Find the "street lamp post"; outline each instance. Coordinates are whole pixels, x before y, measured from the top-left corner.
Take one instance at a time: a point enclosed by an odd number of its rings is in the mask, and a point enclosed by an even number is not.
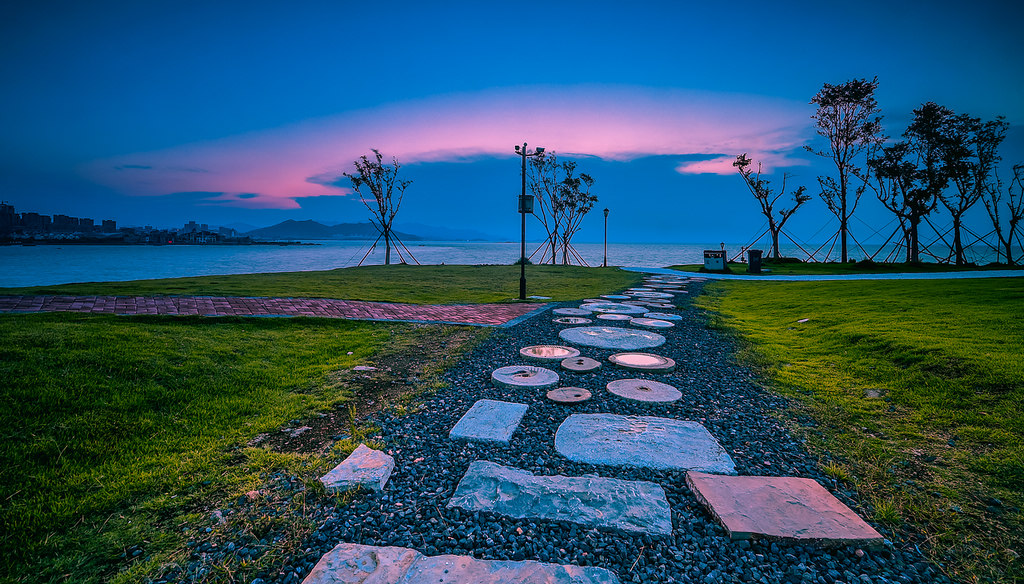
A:
[[[603,267],[607,267],[607,225],[609,213],[609,209],[605,208],[603,211],[604,217],[604,256]]]
[[[516,145],[515,150],[522,158],[521,174],[522,184],[521,194],[519,200],[519,211],[521,215],[521,246],[519,300],[526,300],[526,284],[525,265],[527,260],[525,239],[526,235],[526,217],[527,213],[532,213],[533,207],[533,196],[527,199],[526,190],[526,158],[529,156],[541,156],[544,152],[544,148],[538,146],[533,153],[528,151],[526,141],[522,146]]]

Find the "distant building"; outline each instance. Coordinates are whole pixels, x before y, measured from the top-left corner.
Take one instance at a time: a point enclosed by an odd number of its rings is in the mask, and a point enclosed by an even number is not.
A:
[[[45,232],[50,231],[52,221],[50,216],[32,212],[21,213],[21,219],[20,223],[22,228],[27,231]]]
[[[202,230],[200,225],[194,221],[190,221],[186,223],[180,231],[180,233],[192,233],[197,232]]]
[[[107,219],[102,221],[102,233],[113,233],[117,232],[116,220]]]
[[[52,227],[53,231],[64,232],[71,232],[78,231],[79,227],[79,220],[77,217],[73,217],[61,214],[54,214],[52,222]]]
[[[5,203],[0,203],[0,232],[6,232],[13,231],[17,224],[17,217],[13,205]]]
[[[93,219],[89,218],[81,218],[79,221],[79,231],[86,232],[90,232],[94,231],[95,227]]]

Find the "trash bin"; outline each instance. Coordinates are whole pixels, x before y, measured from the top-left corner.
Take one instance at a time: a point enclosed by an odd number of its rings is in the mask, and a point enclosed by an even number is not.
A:
[[[704,267],[706,271],[724,272],[726,268],[726,253],[724,249],[720,250],[704,250]]]
[[[751,249],[747,251],[748,257],[748,267],[747,269],[748,273],[752,273],[756,274],[761,273],[761,266],[762,250],[758,249]]]

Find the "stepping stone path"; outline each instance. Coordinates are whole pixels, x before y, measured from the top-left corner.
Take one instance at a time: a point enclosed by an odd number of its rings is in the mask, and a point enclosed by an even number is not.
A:
[[[545,361],[562,360],[580,355],[580,351],[574,348],[557,345],[534,345],[520,349],[520,355],[527,359],[539,361]]]
[[[514,582],[525,584],[619,584],[619,579],[611,572],[602,568],[523,561],[478,560],[469,556],[452,555],[426,556],[411,548],[370,546],[343,542],[321,557],[308,576],[303,580],[303,584],[433,584],[442,582],[452,584],[493,584]]]
[[[555,449],[569,460],[591,464],[661,469],[692,470],[729,474],[735,474],[735,463],[714,437],[700,423],[665,418],[644,416],[624,416],[612,414],[572,414],[560,425],[555,435]]]
[[[500,465],[492,462],[479,460],[471,463],[448,505],[470,511],[486,511],[516,518],[528,518],[566,521],[586,526],[618,529],[655,535],[672,533],[671,511],[662,487],[654,483],[597,477],[537,476],[530,472]]]
[[[554,308],[551,313],[562,316],[585,316],[590,315],[593,311],[583,308]]]
[[[584,309],[594,312],[600,313],[623,314],[640,314],[646,311],[641,308],[631,305],[619,303],[608,302],[604,303],[595,303],[583,305]]]
[[[526,404],[522,404],[486,399],[477,401],[472,407],[456,424],[449,433],[449,438],[474,441],[503,443],[507,445],[528,408]]]
[[[630,298],[629,296],[618,294],[611,294],[607,295],[601,295],[602,298],[610,300],[625,300]]]
[[[673,323],[666,320],[662,320],[644,317],[638,317],[630,319],[630,324],[644,328],[657,329],[662,329],[675,327]]]
[[[667,313],[651,312],[643,314],[643,318],[648,318],[671,321],[681,321],[682,317],[679,315]]]
[[[584,324],[589,324],[593,322],[591,319],[578,317],[573,317],[565,317],[557,318],[553,319],[553,322],[561,324],[571,324],[575,325]]]
[[[627,314],[605,313],[596,315],[597,319],[613,321],[628,321],[634,318]]]
[[[602,364],[598,361],[587,357],[578,356],[563,360],[560,365],[567,370],[577,372],[584,372],[599,368]]]
[[[547,393],[547,398],[558,403],[567,404],[581,403],[591,398],[592,396],[591,392],[587,389],[575,387],[564,387],[551,390]]]
[[[363,487],[378,491],[383,489],[389,478],[395,466],[394,458],[380,451],[369,448],[364,444],[360,444],[346,459],[320,479],[328,492],[343,492],[356,487]]]
[[[674,370],[676,366],[676,362],[672,359],[655,354],[639,352],[622,352],[613,354],[608,358],[610,362],[621,367],[639,370],[659,372],[670,372]]]
[[[576,327],[564,329],[558,335],[567,342],[578,345],[617,350],[634,350],[657,347],[665,343],[665,337],[653,332],[615,327]]]
[[[620,397],[636,401],[663,403],[678,401],[682,396],[681,392],[676,388],[670,385],[654,381],[635,379],[621,379],[608,383],[607,388],[609,392]]]
[[[687,482],[697,498],[723,526],[733,540],[763,537],[835,545],[878,546],[884,541],[880,534],[813,479],[793,477],[729,476],[691,472],[687,476]]]
[[[513,365],[500,368],[492,372],[492,381],[496,386],[506,388],[523,388],[548,389],[555,386],[559,381],[559,375],[555,372],[541,367]]]

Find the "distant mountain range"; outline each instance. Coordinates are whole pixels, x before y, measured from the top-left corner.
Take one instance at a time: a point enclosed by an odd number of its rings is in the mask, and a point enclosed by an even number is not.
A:
[[[257,239],[278,240],[374,240],[380,234],[371,223],[342,223],[328,226],[313,220],[298,221],[294,220],[287,220],[275,225],[248,231],[243,234]],[[485,234],[469,229],[452,229],[416,224],[405,224],[398,226],[403,230],[395,230],[394,234],[400,239],[407,242],[431,240],[436,241],[486,241],[491,239]]]

